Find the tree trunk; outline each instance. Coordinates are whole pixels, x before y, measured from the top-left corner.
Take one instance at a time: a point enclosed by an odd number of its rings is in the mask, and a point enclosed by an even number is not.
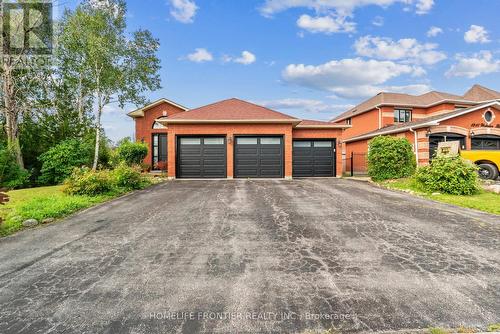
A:
[[[102,101],[102,97],[100,93],[98,93],[98,108],[96,118],[96,136],[95,149],[93,165],[92,169],[94,172],[97,168],[98,160],[99,156],[100,142],[101,120],[101,116],[103,104]]]
[[[82,79],[82,75],[80,72],[79,76],[78,91],[77,108],[78,112],[78,116],[80,123],[83,123],[83,96]]]
[[[14,86],[13,69],[9,57],[4,58],[2,78],[3,83],[4,111],[6,123],[6,129],[7,143],[12,150],[16,158],[16,161],[21,168],[24,168],[24,164],[18,136],[18,117],[19,113],[15,102],[16,100]]]

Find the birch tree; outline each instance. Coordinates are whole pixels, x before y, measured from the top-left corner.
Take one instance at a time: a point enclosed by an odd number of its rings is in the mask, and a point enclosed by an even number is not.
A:
[[[17,10],[6,10],[0,18],[0,23],[6,30],[2,31],[4,42],[2,46],[0,73],[0,108],[5,122],[4,127],[8,145],[13,152],[20,167],[24,169],[24,165],[19,138],[19,122],[23,114],[29,107],[33,93],[37,90],[42,79],[39,63],[29,61],[33,56],[33,41],[36,41],[44,47],[50,48],[52,44],[52,22],[44,20],[42,13],[46,9],[42,3],[26,1],[22,4],[5,4],[3,9],[10,7]],[[27,11],[27,5],[30,9],[29,19],[24,15]],[[36,39],[32,38],[36,30]]]
[[[139,30],[127,35],[125,18],[126,10],[125,3],[121,0],[89,0],[78,6],[75,11],[66,13],[66,21],[59,41],[60,47],[71,53],[71,58],[77,60],[73,65],[73,70],[76,75],[77,82],[82,83],[81,102],[86,94],[91,94],[95,105],[95,151],[93,165],[93,169],[97,169],[100,140],[102,130],[101,119],[104,108],[109,105],[115,103],[122,107],[127,103],[142,104],[146,102],[144,92],[160,88],[160,79],[158,73],[160,66],[160,62],[156,55],[160,43],[148,30]]]

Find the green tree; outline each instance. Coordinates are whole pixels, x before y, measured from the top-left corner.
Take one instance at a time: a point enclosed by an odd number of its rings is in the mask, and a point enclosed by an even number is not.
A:
[[[110,0],[105,2],[87,1],[78,6],[75,11],[66,13],[66,22],[59,42],[64,49],[72,55],[72,59],[77,59],[79,65],[75,68],[79,75],[78,80],[87,83],[88,91],[95,99],[97,109],[95,115],[95,127],[96,145],[94,153],[93,169],[97,169],[101,130],[101,117],[104,107],[113,103],[117,103],[122,107],[127,103],[142,104],[146,102],[143,92],[160,88],[160,79],[158,73],[160,66],[160,62],[156,55],[159,45],[159,41],[153,37],[149,31],[141,30],[133,32],[129,37],[126,33],[125,4],[122,0]]]
[[[40,156],[39,160],[42,162],[41,174],[39,180],[40,184],[56,184],[60,183],[69,176],[74,168],[77,167],[88,166],[92,159],[92,149],[89,144],[76,139],[71,139],[62,142],[54,146]]]
[[[44,79],[43,75],[45,66],[36,61],[31,62],[32,54],[26,39],[31,37],[31,33],[36,27],[38,39],[50,46],[52,25],[44,21],[42,15],[31,15],[29,20],[23,20],[23,12],[37,13],[45,11],[43,3],[30,0],[22,2],[12,3],[18,10],[9,10],[4,13],[3,20],[4,34],[8,33],[11,37],[10,41],[11,45],[3,45],[4,50],[0,63],[0,109],[2,117],[3,127],[8,147],[13,153],[20,168],[24,169],[24,164],[19,137],[19,123],[26,111],[30,109],[32,102],[36,100],[36,95]],[[17,52],[11,52],[8,47],[15,47]]]

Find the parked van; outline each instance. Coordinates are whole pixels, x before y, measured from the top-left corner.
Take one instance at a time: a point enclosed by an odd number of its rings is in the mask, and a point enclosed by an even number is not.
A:
[[[475,163],[479,168],[479,174],[481,178],[485,179],[494,180],[499,177],[500,161],[500,150],[471,150],[469,151],[461,151],[460,154],[462,157]]]

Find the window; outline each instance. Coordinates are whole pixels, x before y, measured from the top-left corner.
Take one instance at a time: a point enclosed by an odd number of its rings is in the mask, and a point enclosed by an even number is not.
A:
[[[489,124],[493,121],[494,117],[493,112],[491,110],[487,110],[484,114],[483,116],[485,121]]]
[[[280,145],[281,141],[280,138],[261,138],[260,142],[262,146],[263,145]]]
[[[411,120],[411,110],[405,109],[394,109],[394,122],[403,123],[410,122]]]
[[[201,143],[201,139],[199,138],[181,138],[180,142],[182,146],[183,145],[200,145]]]
[[[311,147],[311,142],[309,141],[294,141],[293,143],[293,147],[302,148],[307,148]]]
[[[347,118],[345,121],[345,124],[348,125],[352,125],[352,119],[351,118]]]
[[[160,123],[155,121],[153,124],[152,128],[155,129],[166,129],[167,127]]]
[[[257,138],[237,138],[237,144],[240,145],[256,145],[257,143]]]
[[[207,145],[223,145],[224,143],[224,138],[205,138],[204,140],[204,144]]]
[[[328,147],[328,148],[332,147],[332,142],[330,141],[315,141],[314,143],[314,147]]]
[[[476,137],[472,138],[471,142],[472,150],[500,150],[500,137],[491,136],[489,137]]]
[[[167,134],[160,134],[156,133],[158,134],[153,134],[152,147],[152,164],[153,170],[161,170],[166,169],[167,157]]]

